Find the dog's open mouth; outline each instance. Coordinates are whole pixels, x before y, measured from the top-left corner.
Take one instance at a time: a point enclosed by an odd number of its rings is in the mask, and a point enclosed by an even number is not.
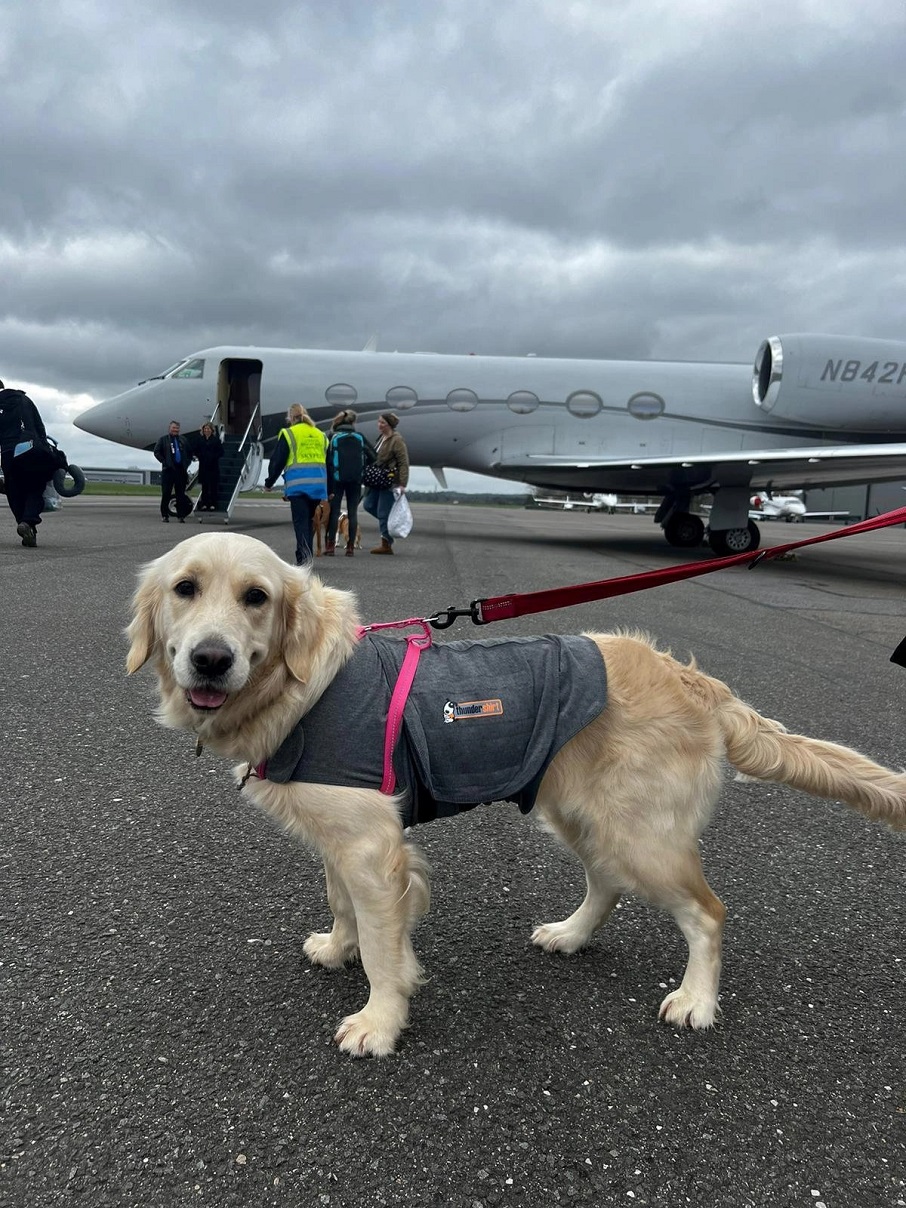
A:
[[[224,704],[228,696],[226,692],[209,689],[193,688],[186,690],[186,698],[193,708],[200,710],[205,710],[209,711],[218,709]]]

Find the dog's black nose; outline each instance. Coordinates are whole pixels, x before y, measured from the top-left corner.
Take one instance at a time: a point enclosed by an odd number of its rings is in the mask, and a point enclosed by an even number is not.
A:
[[[202,675],[208,678],[217,678],[223,676],[233,665],[233,654],[227,647],[214,642],[207,642],[199,645],[191,652],[191,661],[194,668]]]

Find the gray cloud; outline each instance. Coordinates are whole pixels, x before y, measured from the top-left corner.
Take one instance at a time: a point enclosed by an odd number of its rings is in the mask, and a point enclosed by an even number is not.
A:
[[[0,115],[5,163],[0,202],[0,377],[66,392],[106,396],[206,345],[230,342],[356,348],[378,329],[385,349],[749,360],[763,335],[784,330],[826,330],[898,338],[906,325],[903,238],[906,17],[900,0],[763,3],[558,3],[553,0],[447,0],[428,6],[370,3],[188,2],[11,0],[0,9]]]

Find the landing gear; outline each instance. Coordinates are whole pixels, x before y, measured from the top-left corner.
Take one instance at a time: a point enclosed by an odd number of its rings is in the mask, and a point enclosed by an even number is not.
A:
[[[680,548],[692,548],[701,544],[704,534],[704,523],[698,516],[685,512],[675,512],[668,518],[663,527],[666,539],[672,546]]]
[[[719,530],[709,530],[708,543],[713,552],[721,556],[725,556],[753,551],[758,549],[760,544],[760,533],[756,524],[750,520],[745,528],[734,528]]]

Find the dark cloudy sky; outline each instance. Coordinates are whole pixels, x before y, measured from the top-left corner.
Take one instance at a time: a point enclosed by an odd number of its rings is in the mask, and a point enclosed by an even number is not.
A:
[[[77,412],[206,345],[232,343],[357,349],[375,332],[390,350],[749,361],[767,334],[806,330],[906,339],[906,6],[902,0],[440,0],[394,4],[371,0],[5,0],[0,7],[0,378],[28,389],[67,450],[87,464],[124,464],[135,456],[77,433],[67,423]]]

